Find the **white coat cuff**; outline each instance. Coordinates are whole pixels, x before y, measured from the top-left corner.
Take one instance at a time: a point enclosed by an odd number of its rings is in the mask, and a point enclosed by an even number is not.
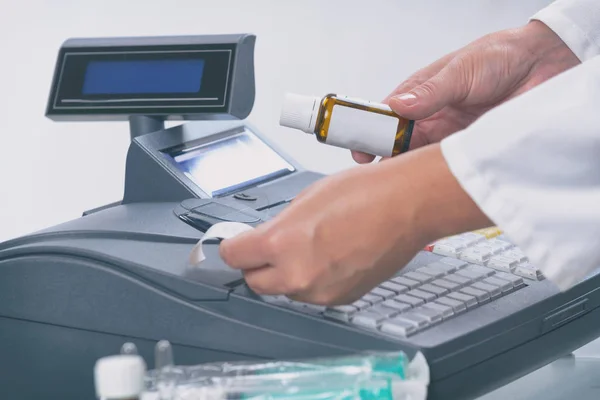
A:
[[[509,196],[505,196],[501,187],[494,187],[486,177],[478,172],[468,153],[463,151],[465,145],[462,140],[462,133],[457,133],[444,139],[441,143],[441,150],[451,172],[465,191],[487,217],[497,226],[501,228],[508,238],[526,254],[532,264],[536,265],[542,272],[546,278],[553,282],[561,290],[566,290],[581,280],[582,276],[578,276],[578,271],[565,269],[563,265],[568,265],[573,260],[565,260],[554,252],[540,241],[535,239],[535,229],[527,217],[527,210],[523,210],[523,205]]]

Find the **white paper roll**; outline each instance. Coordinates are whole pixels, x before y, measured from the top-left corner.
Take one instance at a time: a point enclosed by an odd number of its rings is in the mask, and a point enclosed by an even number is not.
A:
[[[203,245],[205,241],[213,239],[223,240],[232,238],[242,233],[253,229],[253,227],[244,223],[234,222],[222,222],[214,225],[208,229],[201,239],[192,250],[189,258],[189,262],[194,265],[199,264],[206,259],[203,250]]]

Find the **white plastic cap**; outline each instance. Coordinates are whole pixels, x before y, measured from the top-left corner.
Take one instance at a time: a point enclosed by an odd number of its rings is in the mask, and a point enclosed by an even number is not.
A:
[[[101,399],[128,399],[140,397],[144,390],[144,379],[146,371],[146,366],[144,360],[139,355],[117,355],[102,358],[97,361],[94,370],[96,396]]]
[[[291,93],[287,93],[284,97],[280,117],[280,125],[283,126],[300,130],[307,133],[314,133],[318,111],[321,100],[319,97],[299,95]]]

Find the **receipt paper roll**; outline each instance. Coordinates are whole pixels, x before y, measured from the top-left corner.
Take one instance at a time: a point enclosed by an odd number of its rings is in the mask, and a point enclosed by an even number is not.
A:
[[[193,248],[189,258],[189,262],[194,265],[201,263],[205,258],[203,248],[204,242],[211,240],[215,240],[219,241],[232,238],[242,233],[253,229],[253,226],[238,222],[222,222],[214,225],[209,228],[198,243]]]

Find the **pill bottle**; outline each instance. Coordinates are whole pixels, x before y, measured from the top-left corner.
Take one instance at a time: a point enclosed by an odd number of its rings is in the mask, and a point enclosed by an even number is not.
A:
[[[102,358],[97,361],[94,370],[94,379],[95,383],[96,397],[101,400],[140,400],[144,391],[144,381],[146,370],[146,364],[141,356],[132,354],[121,354]]]
[[[376,156],[389,157],[397,155],[407,151],[410,143],[414,121],[399,116],[387,105],[333,94],[329,94],[323,97],[308,96],[291,93],[287,93],[284,98],[280,116],[280,125],[286,127],[297,129],[310,134],[314,134],[319,142],[338,147],[359,151]]]

